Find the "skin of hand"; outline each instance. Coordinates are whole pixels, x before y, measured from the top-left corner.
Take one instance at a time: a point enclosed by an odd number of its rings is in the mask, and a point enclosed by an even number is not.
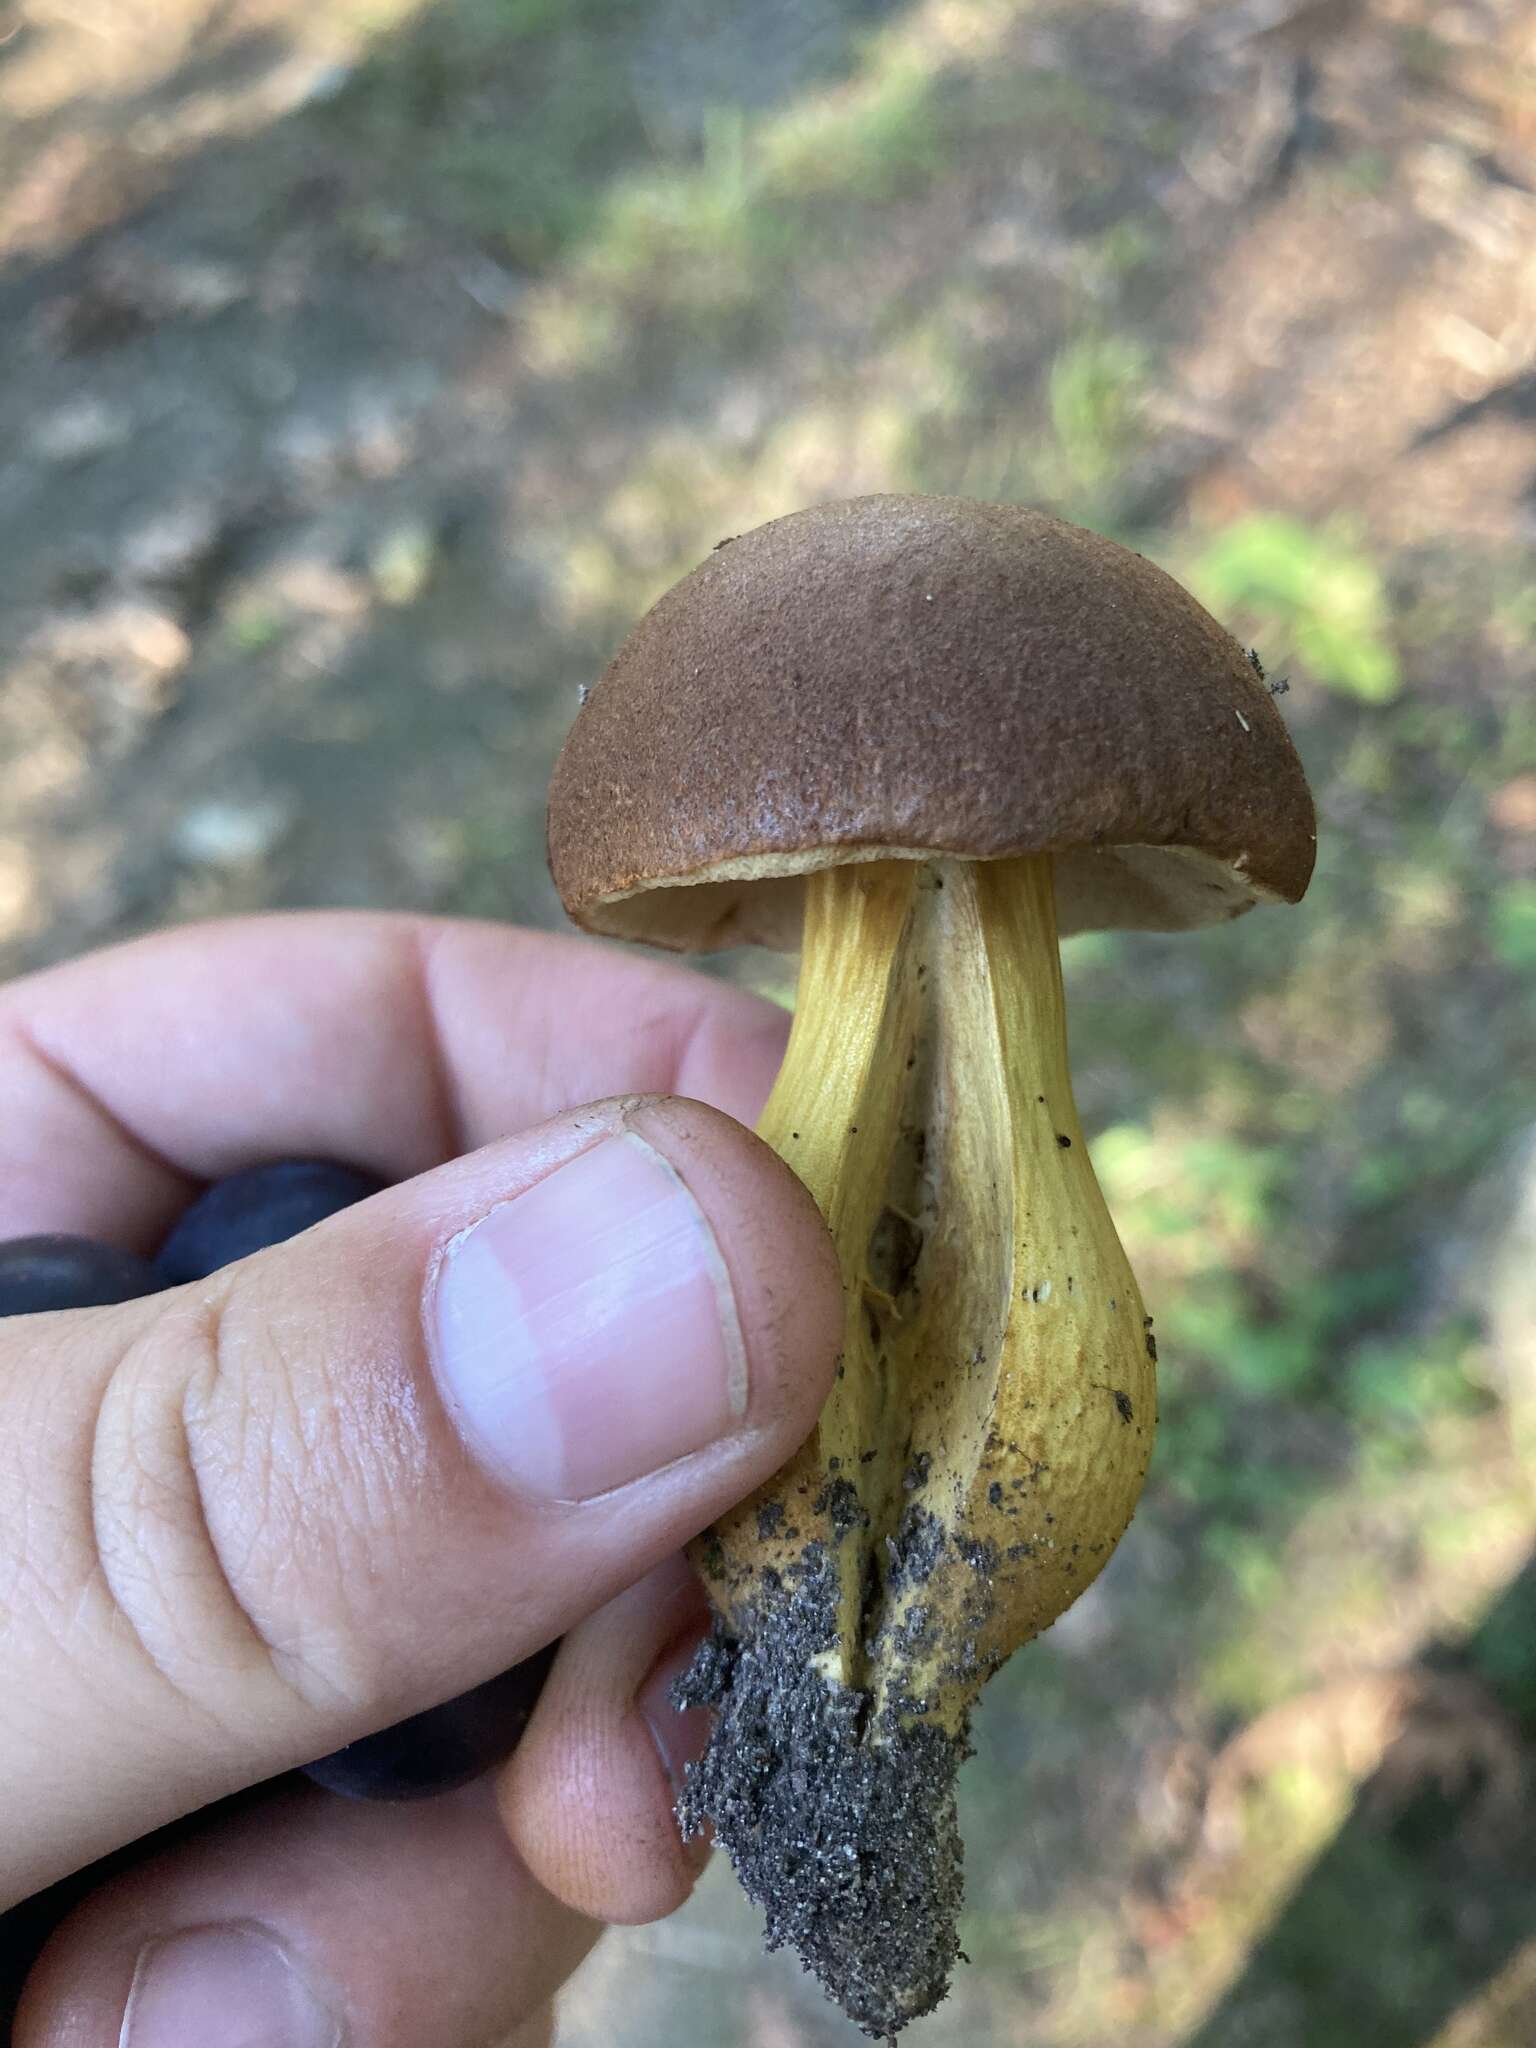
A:
[[[666,1698],[704,1623],[702,1595],[678,1554],[690,1538],[779,1467],[811,1429],[834,1372],[842,1311],[836,1258],[809,1195],[749,1129],[773,1080],[788,1022],[772,1005],[687,971],[563,938],[407,917],[322,914],[188,928],[120,947],[0,988],[0,1237],[75,1231],[150,1253],[201,1184],[268,1157],[343,1158],[399,1184],[302,1235],[191,1285],[117,1306],[0,1321],[0,1910],[171,1821],[256,1786],[95,1892],[62,1923],[26,1982],[12,2048],[421,2048],[544,2048],[551,1997],[607,1921],[646,1921],[680,1905],[701,1867],[671,1815],[680,1769],[703,1733]],[[490,1778],[419,1805],[350,1804],[287,1774],[306,1761],[479,1683],[561,1634],[562,1652],[518,1752]]]

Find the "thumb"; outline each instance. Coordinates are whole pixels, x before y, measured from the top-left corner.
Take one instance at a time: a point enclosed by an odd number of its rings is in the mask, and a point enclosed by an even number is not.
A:
[[[190,1809],[315,1757],[465,1689],[517,1662],[634,1581],[774,1471],[810,1431],[829,1384],[842,1325],[837,1263],[810,1196],[768,1148],[729,1118],[687,1100],[625,1100],[577,1112],[388,1191],[286,1244],[157,1299],[0,1324],[0,1641],[0,1776],[8,1825],[0,1845],[0,1906]]]

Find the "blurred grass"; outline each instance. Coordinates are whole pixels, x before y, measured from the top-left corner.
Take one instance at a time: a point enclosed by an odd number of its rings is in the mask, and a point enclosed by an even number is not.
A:
[[[1209,541],[1189,567],[1190,586],[1220,618],[1251,617],[1270,646],[1280,640],[1316,681],[1369,704],[1390,703],[1402,689],[1401,667],[1389,633],[1387,600],[1379,568],[1345,533],[1312,529],[1296,519],[1261,513],[1234,522]]]
[[[493,242],[516,262],[545,262],[590,228],[608,169],[645,142],[636,111],[612,52],[613,39],[636,14],[632,0],[476,0],[434,11],[399,35],[381,38],[377,53],[361,65],[331,112],[349,147],[369,157],[386,172],[353,222],[366,239],[370,222],[392,207],[416,220],[434,215]]]

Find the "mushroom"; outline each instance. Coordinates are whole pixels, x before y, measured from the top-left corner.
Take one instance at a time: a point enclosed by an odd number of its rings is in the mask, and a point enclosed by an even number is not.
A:
[[[1058,934],[1107,927],[1174,932],[1303,895],[1315,856],[1315,817],[1301,766],[1255,663],[1182,588],[1136,553],[1035,511],[947,498],[883,496],[817,506],[721,544],[637,625],[578,714],[553,774],[548,819],[551,870],[569,914],[588,931],[699,952],[751,942],[802,951],[793,1033],[758,1130],[805,1181],[832,1231],[844,1279],[847,1321],[837,1381],[813,1437],[771,1483],[708,1533],[695,1552],[718,1618],[682,1694],[718,1710],[708,1754],[691,1771],[679,1813],[687,1827],[711,1821],[777,1944],[788,1941],[855,2022],[884,2038],[942,1998],[956,1954],[961,1855],[953,1785],[984,1680],[1088,1587],[1131,1518],[1154,1438],[1156,1348],[1141,1298],[1091,1169],[1069,1082]]]

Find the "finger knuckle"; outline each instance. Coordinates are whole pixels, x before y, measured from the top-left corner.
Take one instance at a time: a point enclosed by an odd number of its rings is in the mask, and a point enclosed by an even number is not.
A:
[[[366,1545],[348,1510],[359,1489],[336,1482],[349,1461],[337,1443],[333,1404],[308,1402],[303,1361],[294,1356],[283,1328],[256,1312],[245,1288],[234,1282],[167,1306],[164,1316],[130,1343],[104,1386],[91,1451],[91,1521],[98,1570],[121,1623],[141,1653],[176,1693],[223,1729],[299,1709],[306,1718],[345,1711],[366,1696],[372,1672],[366,1636],[348,1599],[349,1553]]]

